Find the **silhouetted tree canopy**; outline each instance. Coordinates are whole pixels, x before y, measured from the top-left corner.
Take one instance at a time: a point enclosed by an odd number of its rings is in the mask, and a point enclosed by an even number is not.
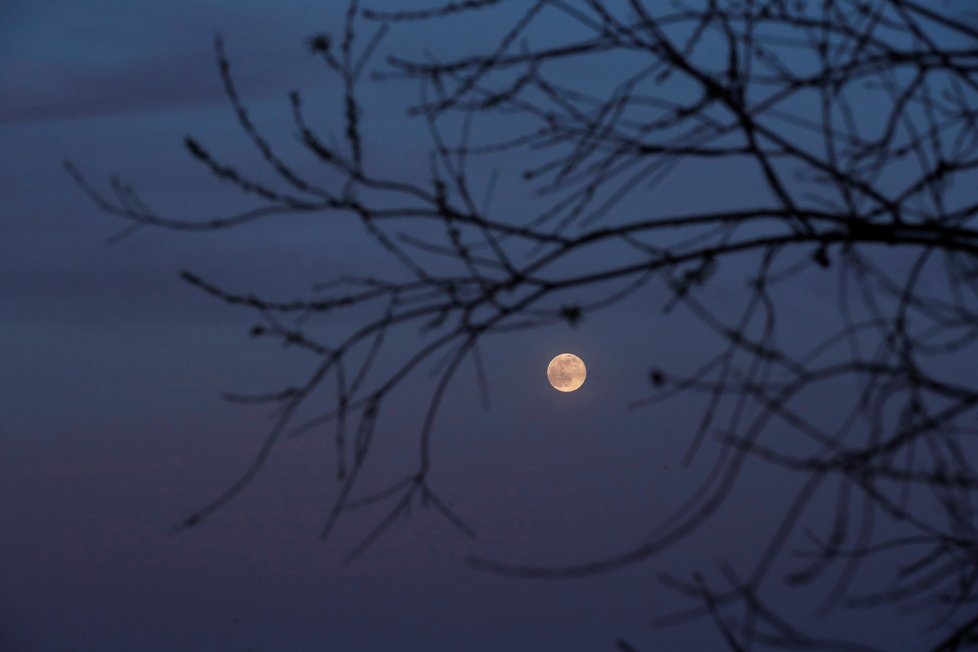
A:
[[[104,211],[139,226],[206,232],[303,212],[351,216],[401,267],[397,278],[336,278],[296,301],[260,296],[185,272],[187,282],[220,300],[252,309],[261,321],[250,333],[303,349],[318,362],[312,373],[266,395],[227,398],[276,406],[276,420],[253,463],[232,486],[184,522],[191,528],[227,504],[255,477],[282,437],[315,429],[331,428],[339,490],[321,532],[326,539],[354,507],[376,510],[375,526],[350,554],[356,557],[413,505],[425,504],[466,534],[471,529],[430,482],[432,435],[443,394],[464,361],[482,368],[479,345],[486,335],[564,322],[571,325],[614,303],[642,300],[668,320],[673,310],[688,310],[714,335],[709,361],[694,370],[667,369],[650,361],[648,406],[693,393],[702,399],[702,417],[686,456],[717,456],[699,490],[665,523],[649,523],[650,538],[568,567],[526,567],[498,559],[472,558],[475,567],[528,578],[580,577],[640,564],[681,543],[722,508],[748,459],[779,467],[797,479],[791,504],[750,567],[704,569],[703,575],[661,578],[690,602],[670,620],[711,619],[731,649],[877,650],[864,631],[842,641],[820,637],[818,622],[790,623],[768,596],[775,583],[823,591],[825,604],[873,608],[895,605],[923,610],[933,650],[955,650],[978,643],[975,446],[978,386],[960,362],[974,359],[978,326],[978,30],[944,4],[919,0],[696,0],[669,3],[638,0],[466,0],[420,10],[378,11],[351,1],[344,26],[310,38],[306,45],[342,87],[341,104],[331,120],[310,119],[298,91],[288,97],[301,146],[319,160],[324,172],[310,178],[288,161],[295,146],[275,144],[252,122],[219,39],[216,61],[239,125],[276,176],[275,184],[253,179],[191,137],[185,143],[192,158],[254,201],[247,211],[180,218],[154,213],[131,186],[115,179],[105,191],[68,165],[77,182]],[[416,428],[417,462],[414,472],[370,493],[358,484],[386,398],[411,374],[432,361],[441,365],[425,418]],[[408,108],[430,134],[430,155],[409,165],[424,174],[385,175],[370,159],[370,113],[360,104],[363,85],[416,81],[419,99]],[[435,54],[378,56],[386,34],[495,12],[507,29],[449,60]],[[653,194],[677,170],[718,169],[734,165],[753,190],[737,197],[691,197],[689,210],[620,210],[625,202]],[[832,289],[838,327],[802,343],[781,329],[783,300],[796,282],[816,275]],[[493,210],[494,167],[517,161],[531,198],[520,214]],[[743,277],[735,314],[701,300],[702,289],[722,274]],[[373,311],[343,338],[323,340],[317,328],[343,310]],[[384,348],[391,333],[420,328],[424,335],[414,350]],[[893,562],[882,581],[855,572],[876,558]],[[830,522],[809,515],[817,503],[834,505]],[[376,360],[400,355],[394,372],[378,372]],[[808,544],[800,558],[786,546],[800,535]],[[574,29],[547,30],[556,20]],[[593,255],[611,246],[615,256]]]

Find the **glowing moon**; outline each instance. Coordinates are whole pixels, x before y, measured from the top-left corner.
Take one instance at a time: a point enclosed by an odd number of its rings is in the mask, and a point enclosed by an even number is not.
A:
[[[547,376],[550,383],[557,390],[563,392],[572,392],[580,388],[586,380],[586,368],[584,363],[578,356],[568,353],[562,353],[553,358],[550,362],[547,369]]]

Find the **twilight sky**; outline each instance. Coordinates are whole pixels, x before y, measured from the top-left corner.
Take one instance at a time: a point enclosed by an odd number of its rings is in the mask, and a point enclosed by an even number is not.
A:
[[[254,318],[200,294],[177,277],[186,268],[240,290],[291,291],[347,273],[397,274],[397,267],[354,220],[293,218],[204,235],[145,230],[112,246],[106,242],[122,225],[93,206],[64,173],[60,162],[70,158],[99,184],[116,172],[138,187],[154,209],[193,218],[248,205],[187,158],[181,139],[191,133],[226,158],[258,171],[260,162],[233,122],[214,64],[213,36],[222,34],[242,93],[258,123],[287,148],[292,144],[287,93],[298,87],[322,108],[336,90],[302,44],[315,31],[337,31],[345,3],[337,0],[131,2],[126,0],[8,0],[0,6],[0,397],[0,515],[0,647],[4,650],[192,651],[233,650],[610,650],[621,635],[643,650],[717,649],[720,637],[708,622],[658,630],[651,619],[688,604],[656,582],[657,573],[715,569],[717,561],[749,558],[764,541],[761,525],[779,517],[786,495],[771,489],[784,479],[769,471],[746,474],[735,503],[679,548],[641,565],[597,578],[549,583],[499,577],[470,569],[463,560],[472,553],[526,563],[572,562],[624,549],[641,540],[691,492],[713,460],[707,454],[685,468],[680,461],[700,412],[697,400],[681,398],[653,411],[626,407],[646,394],[650,366],[685,366],[702,357],[702,328],[680,312],[663,317],[661,288],[586,320],[576,329],[560,326],[492,338],[485,346],[492,409],[483,411],[471,369],[457,377],[435,430],[435,484],[479,534],[470,542],[426,510],[416,510],[354,564],[343,566],[342,557],[378,515],[353,515],[327,546],[317,536],[335,487],[329,437],[310,434],[283,443],[260,478],[231,505],[197,529],[171,536],[167,530],[224,488],[250,460],[269,422],[266,411],[221,402],[222,391],[263,391],[294,378],[306,359],[246,336]],[[426,166],[426,131],[403,114],[417,93],[409,83],[371,83],[365,97],[369,155],[388,173],[410,176]],[[633,196],[620,210],[720,205],[766,191],[738,168],[680,169],[654,197]],[[379,432],[385,443],[370,480],[410,462],[400,441],[410,440],[434,383],[423,372],[399,389],[385,408]],[[435,33],[428,27],[396,29],[384,51],[450,53],[491,41],[504,10],[485,24]],[[784,304],[800,341],[818,332],[833,303],[822,280],[801,282]],[[843,632],[858,622],[878,645],[895,649],[915,628],[882,615],[839,611],[824,621]],[[588,363],[588,383],[575,395],[560,395],[546,384],[545,363],[562,351],[573,351]],[[721,305],[743,280],[732,273],[704,290],[704,299]],[[516,191],[496,198],[501,210],[519,211],[523,197]],[[313,161],[295,154],[296,166],[313,170]],[[339,329],[356,320],[339,316]]]

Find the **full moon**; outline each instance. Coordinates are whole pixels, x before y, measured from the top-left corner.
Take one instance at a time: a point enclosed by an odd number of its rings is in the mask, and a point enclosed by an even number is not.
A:
[[[573,392],[582,386],[586,377],[586,368],[584,363],[578,356],[568,353],[562,353],[553,358],[550,362],[547,369],[547,376],[550,383],[557,390],[563,392]]]

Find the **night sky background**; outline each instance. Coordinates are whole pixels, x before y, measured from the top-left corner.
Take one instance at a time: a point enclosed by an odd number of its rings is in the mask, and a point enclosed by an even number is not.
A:
[[[684,396],[652,410],[627,405],[650,394],[649,368],[692,368],[709,342],[701,326],[680,310],[664,316],[661,285],[570,328],[565,325],[492,337],[484,346],[492,408],[482,409],[474,372],[466,367],[453,382],[435,431],[433,483],[479,534],[470,541],[427,510],[415,510],[356,562],[343,566],[343,556],[379,516],[354,513],[326,546],[317,538],[335,489],[330,437],[310,434],[285,441],[254,485],[199,528],[173,535],[169,529],[224,489],[250,461],[270,422],[266,410],[222,403],[223,391],[263,391],[291,381],[308,363],[302,355],[247,337],[254,318],[196,291],[178,278],[185,268],[235,289],[285,294],[343,274],[398,275],[399,267],[352,219],[280,218],[227,231],[199,235],[146,229],[114,245],[106,242],[124,226],[92,205],[61,167],[69,158],[97,183],[121,173],[160,213],[200,218],[249,204],[189,159],[181,141],[190,133],[227,159],[267,176],[226,102],[214,62],[213,37],[222,34],[239,88],[257,123],[307,172],[316,165],[295,143],[286,93],[301,88],[328,131],[337,89],[303,43],[315,31],[338,31],[346,3],[336,0],[130,2],[126,0],[6,0],[0,7],[0,428],[0,650],[43,650],[610,650],[619,636],[643,650],[721,649],[721,637],[707,621],[662,630],[652,620],[689,604],[656,580],[663,570],[681,576],[754,557],[791,496],[780,473],[749,465],[733,501],[702,530],[676,548],[641,565],[594,578],[554,582],[519,580],[476,571],[464,563],[470,554],[526,563],[571,563],[623,550],[642,540],[690,494],[713,462],[710,452],[686,467],[680,461],[701,414],[700,400]],[[409,177],[427,164],[427,132],[403,110],[418,97],[413,83],[387,81],[364,87],[366,154],[387,174]],[[692,205],[721,207],[765,191],[753,171],[716,166],[680,169],[653,197],[634,195],[618,208],[624,212]],[[435,381],[423,371],[392,395],[379,424],[380,447],[364,486],[411,468],[410,444]],[[455,54],[490,43],[510,15],[504,10],[449,29],[438,22],[395,29],[382,52]],[[827,278],[804,278],[782,299],[789,330],[802,342],[823,332],[835,308]],[[894,613],[836,610],[818,622],[829,632],[858,632],[884,649],[902,649],[921,626]],[[588,381],[579,393],[560,395],[545,382],[546,362],[564,350],[574,352],[588,364]],[[735,269],[702,290],[704,302],[732,302],[744,279]],[[520,211],[517,160],[495,201],[499,211]],[[809,620],[819,598],[786,593],[790,610]],[[338,332],[357,324],[363,313],[336,316]],[[407,351],[416,343],[407,335],[390,346]]]

